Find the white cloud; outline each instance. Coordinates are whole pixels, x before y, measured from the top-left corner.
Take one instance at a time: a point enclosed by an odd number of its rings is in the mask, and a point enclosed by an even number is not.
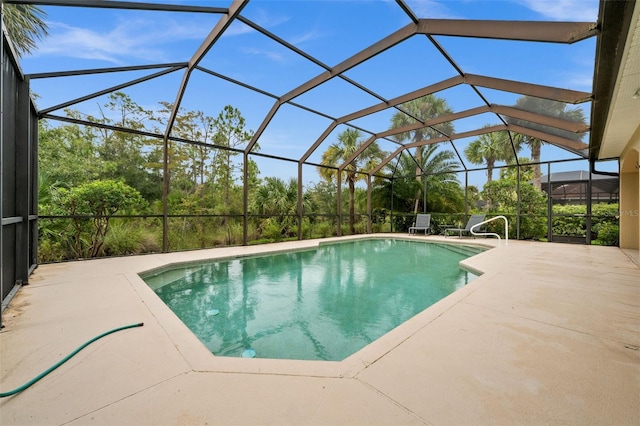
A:
[[[568,77],[568,85],[571,87],[576,87],[580,88],[579,90],[587,91],[591,91],[593,86],[593,74],[584,73],[582,74],[574,74]]]
[[[596,22],[598,15],[598,2],[595,0],[519,0],[520,4],[548,18],[559,21],[575,21]]]
[[[200,26],[188,25],[183,22],[169,21],[130,20],[118,22],[114,28],[102,31],[54,22],[48,22],[50,36],[44,39],[33,56],[57,56],[101,60],[118,64],[126,63],[132,60],[151,60],[155,62],[164,62],[171,56],[167,49],[166,44],[189,40],[204,40],[211,28]]]
[[[279,53],[274,51],[260,49],[254,48],[243,48],[242,51],[247,54],[262,56],[266,57],[274,61],[280,62],[284,62],[285,58]]]
[[[255,31],[251,27],[235,19],[232,23],[223,34],[223,37],[228,36],[235,36],[244,34],[249,33]]]
[[[321,32],[314,30],[310,30],[304,33],[293,37],[290,41],[292,44],[297,45],[306,42],[318,39],[323,37],[323,34]]]
[[[454,13],[446,6],[446,2],[444,2],[433,0],[407,0],[408,5],[419,18],[428,19],[457,19],[461,17]]]
[[[290,17],[282,15],[280,16],[272,14],[274,13],[269,12],[263,8],[256,8],[255,12],[252,14],[251,19],[253,21],[264,28],[268,29],[273,28],[281,24],[289,21]]]

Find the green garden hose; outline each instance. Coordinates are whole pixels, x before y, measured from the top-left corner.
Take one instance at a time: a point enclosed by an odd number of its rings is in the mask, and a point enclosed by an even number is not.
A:
[[[113,333],[123,330],[136,327],[140,327],[144,325],[143,323],[137,323],[113,329],[97,336],[86,342],[57,363],[30,381],[15,389],[7,392],[0,392],[0,398],[7,397],[18,393],[26,389],[56,369],[70,359],[87,346],[99,339]]]

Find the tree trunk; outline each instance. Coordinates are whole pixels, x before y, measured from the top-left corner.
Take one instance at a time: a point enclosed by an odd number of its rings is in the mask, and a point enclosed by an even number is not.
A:
[[[536,143],[531,147],[531,151],[532,159],[534,163],[534,173],[533,184],[536,189],[541,190],[541,169],[540,165],[541,147],[541,143]]]
[[[349,190],[349,223],[351,235],[355,235],[355,185],[354,180],[355,182],[355,176],[349,176],[348,180]]]
[[[416,161],[419,165],[416,165],[416,179],[419,183],[421,180],[422,171],[419,166],[422,162],[422,151],[421,147],[416,147],[415,158],[416,156]],[[414,209],[414,214],[418,213],[420,202],[421,192],[422,191],[418,190],[415,196]]]
[[[492,177],[494,165],[494,161],[492,160],[487,160],[487,184],[490,184],[492,181]],[[487,201],[487,207],[489,210],[492,206],[492,194],[489,194],[486,201]]]

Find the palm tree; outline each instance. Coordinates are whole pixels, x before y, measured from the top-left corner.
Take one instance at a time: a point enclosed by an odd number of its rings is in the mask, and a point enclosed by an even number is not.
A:
[[[48,35],[48,29],[44,20],[46,13],[38,7],[33,5],[24,5],[2,4],[2,12],[3,18],[9,37],[12,41],[18,57],[31,53],[36,46],[36,40],[42,39]]]
[[[586,122],[584,114],[581,108],[567,109],[567,103],[534,97],[524,96],[517,100],[515,107],[524,110],[584,124]],[[523,143],[529,147],[531,151],[531,157],[534,164],[534,173],[533,184],[537,189],[541,189],[541,172],[540,167],[541,147],[544,142],[540,139],[524,135],[519,135]],[[540,125],[535,124],[515,118],[507,117],[508,124],[513,124],[538,130],[561,136],[572,140],[581,141],[584,135]]]
[[[348,185],[349,191],[349,222],[351,234],[355,233],[355,183],[364,177],[358,171],[367,171],[375,167],[384,156],[377,143],[373,142],[357,157],[349,164],[345,167],[346,175],[345,181]],[[359,138],[361,135],[358,129],[347,129],[338,135],[338,141],[330,146],[322,155],[321,164],[330,167],[337,167],[347,160],[362,144],[364,140]],[[319,167],[319,175],[329,182],[336,178],[337,170],[325,167]]]
[[[442,115],[452,113],[451,109],[447,104],[446,100],[430,94],[426,96],[412,100],[401,105],[400,108],[405,111],[410,115],[400,112],[395,113],[392,117],[391,129],[395,129],[409,125],[417,122],[416,118],[422,121],[426,121]],[[394,138],[399,142],[410,140],[413,142],[418,142],[448,134],[453,133],[454,129],[452,122],[446,122],[433,127],[425,127],[408,132],[399,133]],[[422,158],[424,151],[423,147],[417,147],[415,151],[416,163],[413,168],[415,172],[416,178],[419,182],[422,171],[418,165],[423,163]],[[417,213],[420,201],[420,192],[415,193],[414,213]]]
[[[416,167],[416,162],[418,158],[420,159],[419,168],[423,171],[422,178],[426,178],[426,184],[429,197],[425,211],[448,210],[456,207],[455,198],[448,192],[450,188],[460,186],[455,173],[459,167],[459,163],[456,159],[455,153],[449,150],[444,150],[438,151],[436,143],[419,147],[420,155],[416,155],[416,161],[408,155],[403,155],[399,160],[397,172],[407,176],[413,173]],[[421,196],[423,185],[420,183],[418,190]]]
[[[486,163],[487,169],[487,183],[491,183],[493,170],[497,161],[508,161],[512,160],[514,156],[509,137],[507,132],[504,131],[485,133],[472,142],[465,148],[464,152],[468,160],[474,164],[481,164]],[[519,145],[516,145],[516,151],[519,150]],[[484,126],[485,128],[490,126]]]
[[[262,185],[256,188],[251,201],[251,210],[257,214],[270,216],[262,223],[261,227],[263,228],[270,223],[277,223],[281,234],[288,235],[294,227],[295,221],[294,217],[297,213],[298,184],[297,179],[292,178],[287,182],[277,177],[266,177]],[[303,194],[303,211],[308,211],[311,207],[311,199],[309,193]]]

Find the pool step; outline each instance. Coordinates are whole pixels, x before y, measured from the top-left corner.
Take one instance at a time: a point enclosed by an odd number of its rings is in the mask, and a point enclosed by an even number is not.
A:
[[[443,244],[440,246],[447,249],[468,257],[470,257],[486,251],[486,248],[481,247],[464,245],[458,244]]]

